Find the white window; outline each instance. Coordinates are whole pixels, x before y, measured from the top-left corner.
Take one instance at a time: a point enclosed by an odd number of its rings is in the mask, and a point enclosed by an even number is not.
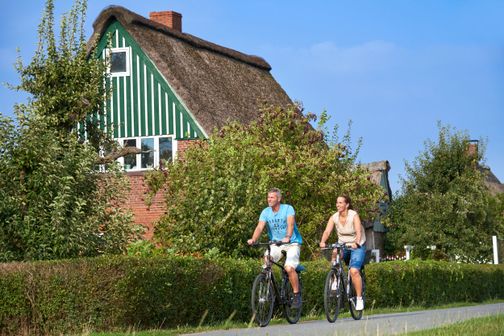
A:
[[[137,154],[128,154],[122,158],[123,160],[123,166],[125,170],[134,170],[138,169],[137,160]],[[125,147],[138,147],[137,144],[137,139],[128,139],[124,140],[123,145]]]
[[[130,76],[131,62],[131,47],[124,47],[122,48],[112,48],[106,50],[106,55],[109,62],[109,66],[108,71],[112,77],[126,76]]]
[[[143,153],[141,153],[140,168],[144,169],[153,168],[154,166],[154,138],[142,138],[140,139],[141,143],[141,147],[140,147]]]
[[[174,156],[174,146],[173,139],[168,137],[160,137],[159,140],[159,148],[158,153],[159,157],[158,162],[159,160],[160,164],[165,165],[171,162],[173,162]]]
[[[157,136],[153,137],[143,137],[119,139],[119,143],[125,147],[135,147],[141,149],[142,153],[138,154],[130,154],[118,159],[118,161],[126,171],[139,171],[157,168],[173,161],[175,157],[176,147],[176,141],[170,136]]]

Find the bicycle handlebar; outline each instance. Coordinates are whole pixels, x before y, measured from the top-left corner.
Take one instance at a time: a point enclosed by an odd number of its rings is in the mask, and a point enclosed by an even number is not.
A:
[[[253,247],[266,246],[274,245],[279,246],[284,245],[291,244],[291,242],[286,242],[278,241],[272,240],[274,241],[264,242],[256,242],[253,244],[249,246]]]
[[[327,244],[325,248],[321,248],[321,250],[337,249],[341,248],[345,249],[350,248],[347,245],[347,243],[339,244],[341,243],[334,243],[332,244]]]

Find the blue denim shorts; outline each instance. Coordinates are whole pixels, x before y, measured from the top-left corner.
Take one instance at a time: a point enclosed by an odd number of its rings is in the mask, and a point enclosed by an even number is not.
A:
[[[364,263],[365,259],[366,249],[365,245],[361,245],[360,248],[350,249],[345,249],[344,251],[343,258],[345,261],[348,266],[349,264],[349,268],[354,268],[361,269]]]

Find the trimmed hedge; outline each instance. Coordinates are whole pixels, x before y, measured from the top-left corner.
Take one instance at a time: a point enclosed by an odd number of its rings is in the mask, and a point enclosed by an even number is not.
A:
[[[184,257],[140,257],[110,256],[104,257],[42,262],[0,264],[0,335],[78,333],[85,329],[100,330],[124,329],[133,326],[138,329],[172,327],[222,321],[231,317],[236,320],[249,321],[251,316],[249,304],[251,284],[259,269],[259,261],[226,259],[213,260]],[[504,266],[456,264],[443,262],[402,261],[366,265],[367,287],[367,305],[378,307],[405,305],[430,305],[462,301],[478,302],[493,298],[504,298]],[[305,263],[308,271],[303,274],[304,290],[304,314],[319,313],[323,311],[323,286],[329,263],[324,260]]]

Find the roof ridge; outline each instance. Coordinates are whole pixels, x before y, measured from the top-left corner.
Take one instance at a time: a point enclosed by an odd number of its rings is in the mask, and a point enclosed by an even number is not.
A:
[[[93,36],[97,33],[101,35],[107,26],[106,23],[113,17],[124,24],[136,24],[146,26],[162,33],[176,38],[185,42],[195,47],[203,49],[220,54],[265,70],[270,71],[272,67],[263,58],[253,55],[248,55],[230,48],[224,47],[189,34],[178,31],[161,24],[148,19],[121,6],[114,5],[104,8],[94,22],[93,27],[94,31]]]

